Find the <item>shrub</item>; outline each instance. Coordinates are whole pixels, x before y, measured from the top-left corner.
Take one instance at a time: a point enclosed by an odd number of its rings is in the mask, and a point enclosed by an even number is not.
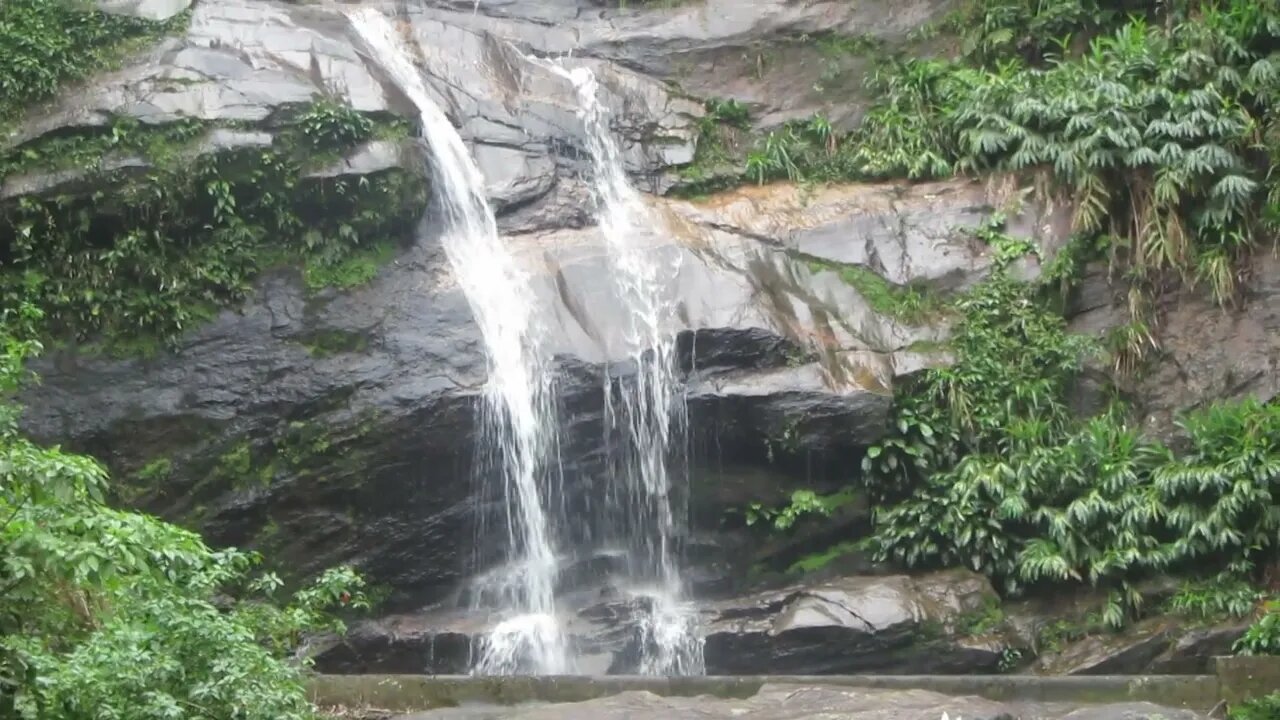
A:
[[[0,716],[22,718],[166,720],[225,718],[248,720],[287,720],[312,717],[298,664],[286,661],[304,631],[341,630],[341,623],[326,614],[326,608],[363,606],[362,580],[348,568],[332,570],[281,606],[272,599],[281,583],[273,574],[250,575],[259,558],[233,549],[212,551],[195,534],[142,514],[111,509],[103,504],[107,473],[92,459],[36,445],[18,434],[14,408],[4,405],[0,414],[0,650]],[[0,396],[13,392],[23,378],[22,359],[39,348],[37,343],[13,334],[20,320],[24,334],[37,319],[32,312],[0,312]]]

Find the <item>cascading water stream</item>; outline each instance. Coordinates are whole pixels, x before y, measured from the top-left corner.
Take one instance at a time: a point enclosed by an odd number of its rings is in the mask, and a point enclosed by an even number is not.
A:
[[[503,605],[517,614],[502,621],[485,639],[475,669],[482,674],[538,673],[559,674],[569,669],[564,640],[555,615],[554,590],[558,567],[541,487],[554,453],[557,432],[551,370],[541,352],[534,312],[536,305],[529,280],[499,239],[494,215],[485,195],[483,177],[457,131],[432,98],[403,40],[385,15],[365,7],[348,12],[352,24],[377,61],[417,107],[429,152],[444,226],[442,242],[455,276],[471,307],[485,342],[489,375],[484,391],[482,443],[490,443],[500,455],[500,473],[508,503],[507,514],[508,547],[512,556],[503,585]]]
[[[672,475],[680,469],[686,429],[685,405],[677,371],[673,320],[676,312],[666,283],[679,272],[680,254],[653,242],[661,224],[626,177],[620,152],[608,125],[608,113],[597,97],[598,85],[592,70],[549,63],[552,70],[570,81],[576,90],[593,169],[597,220],[606,243],[613,280],[627,314],[626,342],[636,373],[618,379],[616,390],[605,380],[606,428],[620,431],[622,441],[608,498],[610,523],[629,550],[631,580],[648,601],[640,622],[641,673],[665,675],[701,674],[704,670],[702,647],[693,615],[681,601],[682,590],[675,548],[677,529],[672,507]]]

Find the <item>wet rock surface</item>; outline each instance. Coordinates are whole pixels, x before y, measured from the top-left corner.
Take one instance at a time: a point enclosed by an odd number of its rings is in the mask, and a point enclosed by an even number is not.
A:
[[[965,624],[997,600],[989,582],[980,576],[962,571],[948,571],[917,576],[850,576],[702,604],[698,611],[706,635],[705,658],[708,675],[790,674],[799,675],[876,673],[889,674],[955,674],[995,672],[1006,644],[999,636],[969,637]],[[316,649],[316,666],[321,672],[432,673],[461,672],[488,626],[480,614],[454,609],[404,615],[361,624],[348,637]],[[636,622],[647,600],[612,586],[591,585],[562,598],[561,606],[568,614],[562,620],[579,659],[578,674],[630,674],[636,671]]]
[[[1034,664],[1033,671],[1046,674],[1099,675],[1126,674],[1151,674],[1192,675],[1212,672],[1213,657],[1232,655],[1232,646],[1249,626],[1248,621],[1229,621],[1201,626],[1190,625],[1182,618],[1157,616],[1139,622],[1118,633],[1086,637],[1069,644],[1058,651],[1046,652]]]
[[[822,583],[774,591],[715,604],[709,611],[712,617],[706,629],[706,661],[709,674],[854,674],[864,672],[911,674],[941,674],[994,671],[1004,645],[993,639],[964,637],[956,621],[996,601],[995,593],[984,578],[961,570],[920,576],[857,576],[833,579]]]
[[[1163,707],[1148,703],[1128,703],[1075,709],[1058,705],[1039,705],[1020,703],[1001,703],[974,697],[954,697],[921,690],[885,690],[785,685],[765,685],[752,698],[736,699],[661,697],[652,693],[631,691],[608,697],[583,702],[524,706],[519,708],[476,707],[444,709],[402,716],[400,720],[576,720],[621,720],[640,717],[669,718],[747,718],[751,720],[815,720],[838,717],[844,720],[936,720],[944,716],[969,720],[1109,720],[1199,720],[1204,717],[1194,712]]]
[[[1214,303],[1205,290],[1183,290],[1167,294],[1158,302],[1160,352],[1149,371],[1139,379],[1131,393],[1145,415],[1146,430],[1160,437],[1171,437],[1176,430],[1174,423],[1182,412],[1216,402],[1253,396],[1266,403],[1280,395],[1280,257],[1265,251],[1252,259],[1250,275],[1238,308],[1226,311]],[[1070,330],[1099,336],[1129,321],[1123,298],[1107,282],[1106,267],[1091,267],[1073,301]]]
[[[260,547],[300,576],[342,562],[355,562],[390,590],[393,609],[444,599],[471,568],[474,516],[493,498],[478,498],[471,478],[477,399],[485,374],[481,340],[467,302],[450,277],[447,263],[428,226],[420,243],[399,255],[368,285],[349,292],[307,292],[293,273],[281,272],[264,279],[253,299],[191,332],[178,352],[149,359],[118,360],[72,349],[49,354],[37,366],[43,383],[28,390],[26,426],[36,436],[70,444],[104,459],[136,504],[201,528],[214,543]],[[785,438],[792,450],[846,457],[882,433],[895,377],[933,360],[908,348],[915,342],[943,337],[945,326],[913,327],[879,314],[834,272],[816,272],[759,229],[748,236],[696,218],[710,211],[689,203],[658,202],[656,210],[671,228],[653,247],[672,267],[666,289],[679,307],[672,331],[681,333],[690,423],[700,462],[716,464],[725,458],[765,463],[766,440]],[[561,359],[560,389],[566,427],[563,454],[568,488],[588,494],[605,481],[600,453],[604,374],[628,374],[623,333],[626,312],[606,284],[604,249],[594,227],[512,235],[507,239],[533,270],[550,342]],[[146,480],[145,467],[160,458],[173,465],[169,477]],[[722,508],[749,503],[747,496],[719,499]]]
[[[36,367],[44,381],[25,392],[26,428],[40,438],[92,453],[110,464],[122,499],[203,530],[213,543],[261,548],[297,577],[340,563],[355,563],[389,594],[388,613],[454,604],[485,545],[474,519],[496,500],[478,495],[472,481],[477,402],[486,374],[481,337],[427,218],[418,244],[402,251],[370,284],[349,292],[308,292],[293,272],[264,277],[250,300],[191,332],[174,355],[121,360],[74,348],[50,353]],[[743,99],[761,128],[821,111],[842,127],[861,114],[859,54],[823,55],[814,39],[836,32],[893,46],[953,3],[820,0],[718,0],[644,9],[588,0],[435,0],[408,8],[377,2],[419,46],[430,90],[472,147],[506,238],[531,272],[559,367],[567,512],[608,482],[600,446],[606,383],[630,372],[623,334],[627,310],[613,299],[582,161],[583,139],[572,89],[536,56],[573,55],[596,72],[632,177],[640,188],[659,194],[669,187],[672,168],[691,159],[703,95]],[[702,201],[652,200],[660,225],[651,252],[668,266],[664,291],[679,308],[669,330],[678,333],[697,481],[770,467],[779,442],[806,464],[774,473],[778,487],[841,488],[863,447],[879,438],[898,378],[947,359],[933,348],[948,333],[943,317],[910,324],[873,306],[840,275],[848,267],[866,269],[896,285],[926,285],[943,294],[980,282],[991,269],[990,250],[965,231],[1013,204],[1008,231],[1036,241],[1047,260],[1067,237],[1069,213],[1015,185],[957,180],[937,183],[745,188]],[[122,115],[152,126],[190,118],[237,126],[211,130],[196,153],[268,146],[282,112],[336,92],[360,112],[414,115],[410,105],[356,40],[338,3],[202,0],[194,5],[189,30],[28,116],[0,148],[109,124]],[[959,576],[946,593],[924,579],[838,575],[800,587],[743,595],[743,537],[719,526],[726,510],[783,498],[747,481],[690,492],[692,583],[706,597],[709,670],[727,672],[971,672],[996,668],[1003,641],[963,637],[947,625],[991,591]],[[1165,356],[1138,389],[1154,430],[1164,431],[1178,412],[1211,399],[1280,393],[1280,260],[1260,256],[1241,310],[1228,315],[1196,295],[1169,296],[1161,307]],[[475,621],[423,614],[382,617],[324,656],[334,670],[455,673],[468,665]],[[1231,633],[1162,635],[1117,649],[1082,649],[1060,672],[1197,668]],[[580,596],[575,631],[596,671],[626,670],[630,599]],[[318,176],[363,175],[422,163],[417,143],[377,141],[314,172]],[[1099,334],[1126,321],[1101,269],[1095,269],[1073,302],[1073,330]],[[83,170],[5,177],[0,198],[89,191]],[[98,0],[100,8],[156,19],[186,10],[185,0]],[[783,566],[830,538],[767,550]],[[142,157],[112,157],[108,169],[146,171]],[[565,522],[566,546],[591,531]],[[172,465],[162,477],[146,471],[159,459]],[[606,591],[598,581],[573,587],[579,593]],[[1033,276],[1040,268],[1028,258],[1019,270]],[[841,528],[865,525],[865,511]]]
[[[477,5],[466,0],[436,0],[427,8],[411,11],[411,16],[495,34],[540,55],[598,58],[676,84],[694,96],[732,98],[749,105],[760,127],[772,127],[821,112],[838,126],[851,127],[867,106],[861,82],[876,46],[903,47],[911,30],[945,14],[954,4],[948,0],[910,0],[894,3],[878,0],[843,2],[839,0],[759,0],[745,4],[736,0],[718,0],[650,5],[576,0],[531,3],[520,0],[485,0]],[[819,42],[824,36],[856,41],[833,47]]]

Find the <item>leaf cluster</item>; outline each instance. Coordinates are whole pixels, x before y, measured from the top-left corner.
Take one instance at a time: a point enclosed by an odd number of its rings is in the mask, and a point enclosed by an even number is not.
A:
[[[185,26],[188,18],[183,14],[162,23],[97,12],[87,0],[6,0],[0,7],[0,123],[10,120],[30,106],[53,96],[66,84],[112,64],[139,45]]]
[[[1089,584],[1113,589],[1104,616],[1108,624],[1117,625],[1142,602],[1130,582],[1146,574],[1186,568],[1219,568],[1234,577],[1247,577],[1275,554],[1280,525],[1280,407],[1251,401],[1217,404],[1182,418],[1187,449],[1178,456],[1165,446],[1144,439],[1118,406],[1087,420],[1076,419],[1065,402],[1089,343],[1066,332],[1061,317],[1048,309],[1034,288],[999,273],[956,304],[963,315],[953,339],[954,366],[927,371],[898,403],[894,426],[886,439],[869,449],[863,462],[864,482],[881,500],[875,533],[880,557],[912,566],[963,565],[992,576],[1008,591],[1063,582]]]
[[[1275,136],[1280,12],[1272,3],[1226,0],[1219,3],[1203,3],[1158,25],[1134,15],[1113,31],[1091,39],[1083,53],[1075,54],[1065,45],[1044,57],[1042,66],[1005,54],[990,67],[962,61],[906,60],[884,66],[870,82],[883,95],[857,136],[853,163],[869,176],[929,177],[997,171],[1038,172],[1050,176],[1075,206],[1075,231],[1111,237],[1111,251],[1141,282],[1171,271],[1191,283],[1204,283],[1221,302],[1231,302],[1238,293],[1238,262],[1268,237],[1261,225],[1275,214],[1274,144],[1266,140]],[[1114,18],[1115,10],[1061,1],[1092,17]]]
[[[1275,4],[1241,0],[1166,3],[1158,13],[1147,3],[1112,0],[981,0],[944,26],[964,36],[959,59],[884,58],[865,80],[876,99],[857,131],[841,137],[822,116],[790,123],[756,140],[739,165],[739,180],[749,182],[862,180],[906,177],[916,179],[997,172],[1033,173],[1047,178],[1075,209],[1074,231],[1083,236],[1105,238],[1104,251],[1140,285],[1156,285],[1169,273],[1207,288],[1224,305],[1239,297],[1241,261],[1259,246],[1271,243],[1280,215],[1280,176],[1272,170],[1280,153],[1280,9]]]
[[[12,173],[67,164],[86,173],[90,191],[44,196],[25,196],[0,206],[0,298],[14,305],[31,300],[45,311],[49,331],[83,340],[101,332],[111,341],[150,336],[173,343],[185,329],[246,296],[252,279],[263,269],[298,258],[305,261],[309,286],[354,285],[369,279],[399,241],[411,233],[425,203],[425,184],[417,174],[393,170],[369,177],[306,177],[307,169],[372,137],[382,129],[366,116],[320,101],[284,121],[272,147],[206,153],[201,146],[213,127],[189,121],[152,129],[121,119],[102,132],[55,139],[16,149],[0,159],[0,170]],[[105,168],[107,158],[142,157],[151,167],[142,173]]]
[[[777,507],[768,507],[760,503],[753,503],[744,510],[745,525],[752,526],[762,522],[770,525],[774,530],[785,531],[793,527],[798,520],[806,515],[829,516],[834,512],[854,501],[856,496],[850,487],[837,492],[821,495],[810,489],[799,489],[793,492],[789,502]]]
[[[0,437],[0,716],[19,718],[199,720],[234,717],[250,720],[311,719],[299,665],[287,661],[304,632],[343,629],[328,609],[364,606],[363,580],[348,568],[333,569],[283,603],[273,597],[281,582],[273,574],[252,574],[261,558],[232,549],[212,551],[195,534],[145,515],[112,509],[103,503],[108,478],[102,466],[92,459],[36,445],[20,435],[9,413]],[[14,337],[11,326],[0,329],[5,351],[0,357],[0,390],[11,392],[21,378],[22,358],[38,346]]]
[[[1235,644],[1233,648],[1237,653],[1248,655],[1280,655],[1280,600],[1273,600],[1265,604],[1256,622],[1249,627],[1244,634]]]

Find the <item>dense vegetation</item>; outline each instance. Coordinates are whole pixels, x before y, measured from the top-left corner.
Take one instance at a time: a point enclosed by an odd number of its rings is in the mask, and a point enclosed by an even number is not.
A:
[[[824,117],[791,124],[755,141],[725,142],[747,126],[743,108],[732,102],[710,102],[698,161],[686,171],[694,192],[725,183],[726,177],[711,171],[726,160],[726,143],[748,148],[737,176],[753,181],[946,177],[955,173],[1021,172],[1041,174],[1074,204],[1076,231],[1107,238],[1104,250],[1125,262],[1137,281],[1154,283],[1168,270],[1205,285],[1225,304],[1237,298],[1239,263],[1274,230],[1280,181],[1271,171],[1280,130],[1276,108],[1280,63],[1275,50],[1280,31],[1280,12],[1272,2],[1183,0],[1159,4],[1096,0],[1046,0],[1034,3],[980,0],[933,32],[962,31],[962,54],[949,60],[883,57],[867,85],[879,98],[856,133],[839,138]],[[1160,13],[1134,13],[1159,6]]]
[[[32,298],[46,311],[50,331],[83,339],[104,333],[109,340],[126,341],[141,337],[170,340],[217,308],[244,298],[253,277],[262,269],[284,262],[303,262],[310,285],[348,285],[368,280],[380,259],[411,231],[426,201],[422,178],[395,170],[372,177],[306,177],[306,171],[333,161],[338,153],[380,133],[404,132],[399,122],[377,122],[339,105],[321,101],[278,120],[274,145],[198,154],[210,132],[237,132],[191,121],[150,129],[121,118],[106,130],[26,144],[0,156],[0,177],[71,167],[90,173],[91,188],[58,188],[58,194],[25,197],[0,205],[0,297],[9,303]],[[111,160],[132,155],[144,157],[153,167],[140,175],[125,168],[112,169]]]
[[[97,461],[33,443],[19,432],[13,396],[29,378],[23,363],[41,349],[39,337],[106,335],[110,340],[171,339],[204,313],[242,297],[254,272],[282,260],[301,261],[310,285],[351,284],[368,279],[385,246],[416,218],[423,192],[422,179],[390,172],[368,180],[305,177],[308,169],[321,166],[364,139],[405,130],[396,122],[366,117],[332,102],[320,101],[269,121],[277,143],[215,154],[197,152],[211,131],[248,130],[187,120],[148,129],[121,117],[104,129],[54,137],[0,150],[0,180],[18,181],[55,170],[77,170],[86,181],[0,203],[0,717],[147,720],[302,719],[314,716],[303,687],[304,662],[293,656],[304,633],[343,628],[329,610],[365,607],[362,579],[349,568],[332,569],[285,598],[277,575],[259,570],[260,557],[233,549],[212,550],[195,534],[146,515],[114,509],[103,500],[119,492]],[[93,13],[75,2],[8,0],[0,5],[0,128],[74,81],[186,22],[156,24]],[[129,175],[119,159],[141,157],[150,167]]]
[[[142,514],[112,509],[103,503],[109,481],[102,466],[92,459],[34,445],[17,431],[17,408],[0,403],[0,645],[0,716],[22,718],[166,720],[185,718],[232,718],[274,720],[312,717],[303,689],[300,665],[287,659],[305,631],[341,630],[341,623],[326,614],[327,607],[363,607],[362,580],[349,569],[333,569],[281,605],[273,598],[282,583],[271,573],[253,573],[260,558],[231,549],[212,551],[195,534]],[[30,338],[40,314],[28,306],[0,313],[0,399],[10,396],[24,379],[23,360],[40,349]]]
[[[242,300],[259,270],[286,263],[303,264],[309,286],[350,285],[368,280],[401,239],[410,235],[426,202],[423,178],[397,170],[361,177],[311,175],[367,139],[405,135],[408,126],[397,119],[365,116],[331,100],[319,99],[311,105],[289,109],[252,127],[187,119],[152,127],[121,116],[105,127],[46,137],[0,150],[0,180],[36,190],[0,203],[0,301],[10,307],[29,299],[45,311],[45,335],[83,340],[100,336],[116,349],[153,351],[221,307]],[[74,3],[16,0],[0,6],[0,125],[53,94],[65,83],[186,21],[182,18],[161,25],[90,12]],[[67,183],[44,174],[71,170],[82,179]],[[270,130],[274,140],[264,148],[251,131]],[[224,149],[209,153],[211,142]]]
[[[117,61],[134,48],[186,25],[187,15],[180,15],[165,23],[157,23],[88,11],[88,3],[77,0],[54,2],[47,0],[6,0],[0,7],[0,79],[0,129],[33,104],[46,100],[66,85]]]
[[[926,371],[899,389],[888,436],[866,453],[859,484],[878,504],[875,534],[866,545],[877,557],[911,567],[966,566],[986,574],[1009,596],[1079,585],[1100,588],[1108,599],[1098,613],[1097,628],[1118,627],[1147,612],[1139,581],[1163,574],[1185,578],[1184,589],[1159,609],[1202,620],[1230,616],[1258,618],[1236,649],[1245,653],[1280,654],[1280,614],[1269,587],[1280,567],[1280,406],[1251,400],[1207,406],[1180,419],[1178,437],[1167,445],[1145,436],[1119,388],[1143,367],[1158,345],[1150,297],[1177,281],[1228,306],[1239,301],[1251,253],[1273,247],[1280,213],[1280,178],[1274,170],[1280,138],[1280,5],[1241,0],[1129,3],[1112,0],[978,0],[928,32],[959,37],[959,53],[948,59],[882,58],[867,84],[877,98],[860,130],[839,137],[822,117],[791,124],[752,141],[745,107],[731,101],[710,101],[697,161],[684,173],[694,193],[737,181],[933,178],[962,174],[1015,173],[1034,180],[1075,207],[1073,243],[1036,283],[1019,282],[998,268],[990,280],[947,302],[946,312],[957,320],[949,348],[956,362],[950,367]],[[1109,260],[1118,280],[1129,283],[1132,322],[1099,343],[1068,334],[1061,312],[1063,290],[1071,287],[1083,262]],[[1103,409],[1084,417],[1069,405],[1084,366],[1105,357],[1116,380]],[[999,264],[1035,248],[1000,234],[998,219],[977,235],[994,246]],[[821,516],[830,498],[806,496],[788,507],[751,511],[765,517]]]
[[[1118,400],[1102,414],[1081,420],[1066,405],[1072,382],[1086,354],[1082,339],[1066,333],[1063,320],[1036,297],[1037,289],[1000,275],[957,303],[964,315],[951,345],[957,360],[952,367],[925,372],[899,401],[890,437],[868,450],[863,477],[882,502],[877,541],[880,554],[912,566],[963,564],[992,576],[1009,591],[1058,582],[1086,583],[1115,590],[1107,611],[1107,622],[1118,626],[1141,602],[1130,582],[1158,572],[1215,568],[1236,577],[1258,577],[1276,558],[1280,518],[1280,407],[1249,401],[1211,406],[1182,419],[1186,447],[1179,453],[1143,437]]]

